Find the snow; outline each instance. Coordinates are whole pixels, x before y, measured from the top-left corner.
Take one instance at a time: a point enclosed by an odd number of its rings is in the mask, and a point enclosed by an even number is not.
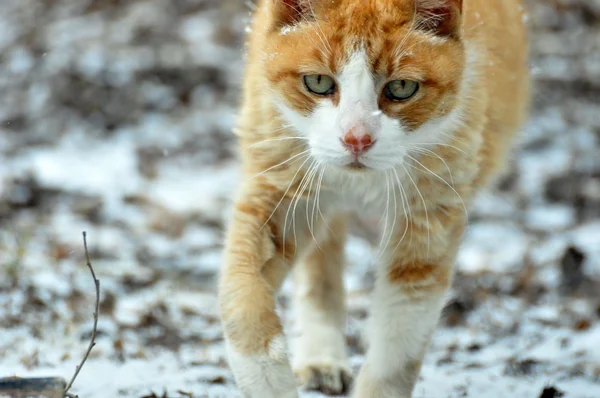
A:
[[[178,390],[192,392],[195,397],[241,397],[226,366],[216,295],[216,280],[222,260],[223,232],[240,175],[232,131],[239,96],[247,11],[243,1],[143,1],[117,2],[61,0],[44,4],[30,0],[0,2],[0,185],[0,376],[71,376],[87,346],[92,324],[94,287],[83,257],[81,231],[87,231],[91,257],[103,289],[97,343],[72,390],[84,398],[124,397],[139,398],[152,392],[179,397]],[[530,121],[524,130],[505,179],[477,199],[471,211],[470,224],[458,258],[454,284],[414,394],[415,398],[482,397],[539,397],[544,387],[551,384],[571,398],[600,397],[600,209],[600,178],[597,88],[600,66],[594,51],[599,24],[582,16],[598,11],[579,0],[563,4],[559,10],[544,0],[529,0],[528,12],[523,14],[532,30],[532,61],[536,91]],[[357,372],[365,356],[360,338],[369,306],[375,253],[369,234],[355,227],[346,247],[347,327],[352,369]],[[280,310],[291,339],[294,335],[294,316],[289,300],[292,282],[284,283]],[[303,392],[302,397],[323,397],[317,393]]]

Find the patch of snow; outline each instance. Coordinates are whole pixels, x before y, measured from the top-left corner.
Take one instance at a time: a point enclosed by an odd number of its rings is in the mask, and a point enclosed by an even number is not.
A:
[[[525,215],[525,221],[527,226],[533,230],[544,231],[557,231],[564,230],[575,223],[575,210],[573,207],[564,205],[549,205],[543,206],[539,205],[531,208]]]
[[[472,225],[468,228],[465,240],[459,251],[458,256],[457,263],[460,270],[470,273],[484,271],[504,272],[521,266],[523,257],[528,247],[528,237],[520,229],[513,225],[508,224],[485,222],[480,222]]]

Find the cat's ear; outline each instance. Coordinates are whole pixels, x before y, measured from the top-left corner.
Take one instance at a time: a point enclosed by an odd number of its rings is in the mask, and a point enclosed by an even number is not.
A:
[[[292,25],[297,23],[311,14],[311,3],[315,0],[270,0],[273,2],[274,18],[275,23],[280,26]]]
[[[414,0],[416,9],[417,22],[420,29],[428,30],[442,36],[459,38],[460,34],[462,9],[463,0]]]

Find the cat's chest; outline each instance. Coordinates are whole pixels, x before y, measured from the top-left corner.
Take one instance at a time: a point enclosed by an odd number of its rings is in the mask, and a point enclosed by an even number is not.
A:
[[[390,178],[383,178],[379,176],[373,176],[373,178],[353,178],[337,179],[333,178],[329,181],[327,198],[328,206],[332,211],[341,211],[354,213],[362,218],[380,218],[386,214],[390,214],[402,207],[402,196],[397,187],[398,183]]]

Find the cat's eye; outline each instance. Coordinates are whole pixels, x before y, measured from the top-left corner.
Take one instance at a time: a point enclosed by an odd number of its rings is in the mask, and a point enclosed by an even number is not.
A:
[[[410,98],[416,94],[419,89],[419,84],[417,81],[409,80],[395,80],[390,82],[386,85],[384,89],[384,93],[388,99],[395,101],[404,101]]]
[[[323,96],[334,94],[336,86],[334,79],[332,77],[325,75],[315,74],[313,75],[305,75],[303,79],[304,84],[309,91],[315,94]]]

